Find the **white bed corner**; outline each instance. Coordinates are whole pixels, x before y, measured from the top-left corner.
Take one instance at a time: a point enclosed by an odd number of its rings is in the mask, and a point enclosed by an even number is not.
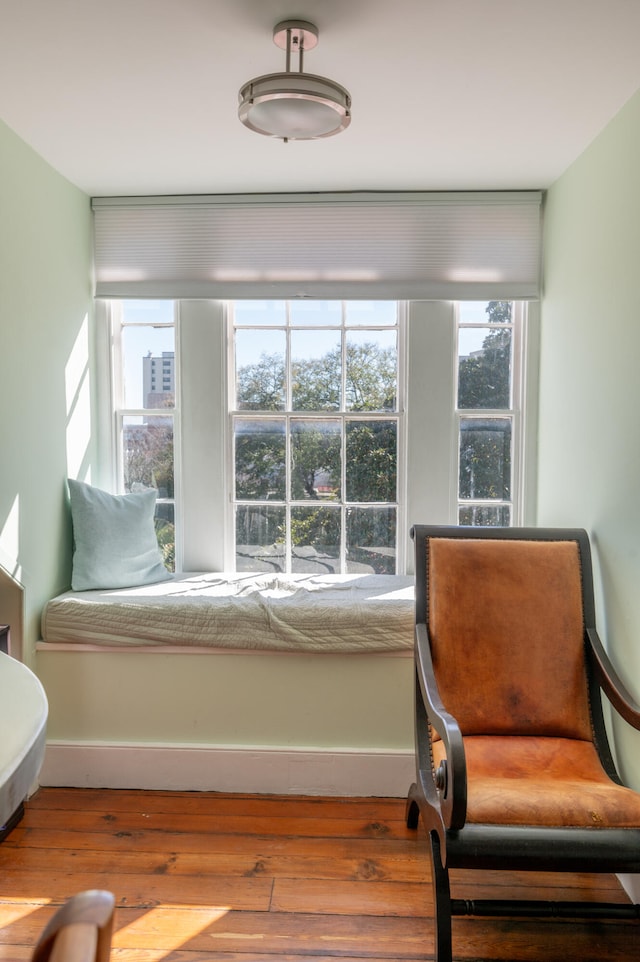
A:
[[[0,729],[3,733],[0,745],[0,837],[20,818],[22,804],[37,782],[44,756],[48,703],[42,684],[29,668],[9,655],[0,651]]]

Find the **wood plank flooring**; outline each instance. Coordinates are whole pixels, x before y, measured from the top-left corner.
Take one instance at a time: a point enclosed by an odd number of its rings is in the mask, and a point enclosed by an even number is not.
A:
[[[113,890],[117,903],[112,962],[316,962],[433,959],[432,898],[427,850],[422,827],[417,833],[404,827],[404,799],[285,797],[44,788],[28,804],[25,818],[0,847],[0,960],[27,960],[37,937],[56,907],[72,894],[88,887]],[[454,918],[454,959],[469,962],[608,962],[640,959],[640,923],[470,919]],[[627,898],[614,876],[459,873],[453,878],[453,896],[465,898],[520,894],[524,897],[625,902]]]

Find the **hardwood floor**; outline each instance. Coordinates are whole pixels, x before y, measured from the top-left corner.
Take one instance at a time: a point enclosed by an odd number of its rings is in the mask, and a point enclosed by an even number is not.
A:
[[[103,887],[114,892],[117,903],[112,962],[266,962],[310,962],[433,959],[432,906],[428,857],[422,828],[417,834],[404,827],[404,799],[353,799],[64,789],[44,788],[28,804],[24,819],[0,847],[0,960],[25,960],[54,908],[78,890]],[[454,918],[455,960],[597,962],[640,958],[640,923],[498,920]],[[625,894],[614,877],[474,873],[473,885],[467,872],[455,875],[454,896],[463,898],[499,896],[501,891],[531,897],[627,901]]]

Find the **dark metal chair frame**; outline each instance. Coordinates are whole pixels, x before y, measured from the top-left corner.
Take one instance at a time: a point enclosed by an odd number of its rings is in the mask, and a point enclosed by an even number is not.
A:
[[[410,531],[415,543],[416,611],[415,644],[415,695],[416,781],[409,790],[406,813],[408,827],[416,829],[421,816],[430,844],[435,913],[436,962],[452,962],[452,915],[640,919],[640,906],[629,903],[550,902],[531,900],[462,900],[450,898],[449,868],[526,871],[608,873],[640,873],[640,828],[583,828],[487,825],[466,823],[467,777],[462,734],[456,720],[441,701],[431,656],[428,626],[428,579],[426,543],[430,537],[576,541],[582,566],[582,591],[585,656],[595,744],[605,771],[614,782],[623,784],[614,763],[605,728],[601,692],[605,694],[614,709],[631,725],[640,730],[640,708],[620,680],[596,632],[591,554],[588,535],[583,529],[543,528],[492,528],[416,525]],[[429,725],[439,734],[446,749],[446,764],[433,769]]]

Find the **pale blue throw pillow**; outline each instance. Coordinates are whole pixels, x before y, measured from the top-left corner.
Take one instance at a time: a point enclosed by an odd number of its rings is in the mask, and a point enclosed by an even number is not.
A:
[[[72,587],[74,591],[131,587],[163,581],[172,578],[163,563],[155,532],[154,521],[156,494],[154,489],[123,495],[113,495],[83,482],[68,479],[74,541]]]

